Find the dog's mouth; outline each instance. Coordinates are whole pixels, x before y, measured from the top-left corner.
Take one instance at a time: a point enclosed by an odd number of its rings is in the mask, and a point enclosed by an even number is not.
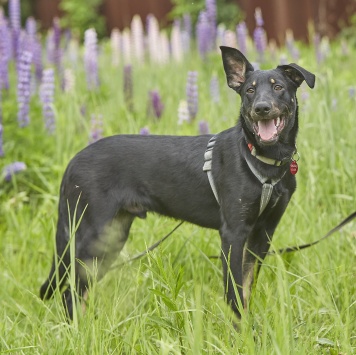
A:
[[[259,138],[261,142],[262,143],[266,144],[270,144],[276,142],[278,138],[280,133],[283,129],[285,125],[285,120],[283,116],[279,116],[279,117],[272,119],[263,119],[258,121],[253,124],[253,128],[255,132],[255,133]]]

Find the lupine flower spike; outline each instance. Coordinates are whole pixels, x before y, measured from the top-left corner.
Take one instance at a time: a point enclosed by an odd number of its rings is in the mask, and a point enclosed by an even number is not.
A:
[[[23,162],[14,162],[4,167],[2,171],[2,175],[4,180],[8,182],[10,182],[13,176],[14,175],[26,170],[27,167],[25,163]]]
[[[263,24],[264,24],[262,16],[262,13],[260,8],[256,8],[255,12],[256,28],[255,28],[253,36],[255,45],[258,55],[258,59],[260,63],[264,61],[264,53],[266,48],[267,42],[265,30],[263,28]]]
[[[199,15],[198,21],[196,27],[196,32],[198,48],[200,54],[203,59],[205,59],[207,55],[211,48],[211,40],[212,36],[210,23],[209,23],[208,19],[207,14],[205,11],[201,11]]]
[[[13,57],[17,60],[19,53],[19,43],[20,39],[21,23],[21,15],[20,0],[9,0],[9,11],[10,25],[12,33],[12,51]]]
[[[145,136],[149,135],[150,133],[149,129],[146,125],[145,127],[141,128],[139,134]]]
[[[11,34],[5,17],[1,8],[0,9],[0,90],[3,89],[9,90],[9,80],[8,67],[8,63],[11,57],[12,48],[11,45]]]
[[[99,140],[103,137],[103,124],[102,115],[92,115],[91,118],[91,127],[89,140],[89,144],[91,144]]]
[[[46,129],[50,134],[54,133],[55,129],[55,116],[53,108],[54,94],[54,70],[51,68],[43,70],[42,82],[40,88],[40,97],[42,104],[42,108],[44,121]]]
[[[20,56],[18,67],[18,87],[17,96],[19,108],[18,113],[18,122],[20,127],[24,127],[28,125],[30,120],[29,113],[30,94],[31,68],[32,55],[29,51],[24,51]]]
[[[185,122],[189,122],[189,114],[187,101],[183,100],[181,100],[178,107],[178,125],[182,125],[184,121]]]
[[[87,85],[89,90],[94,90],[99,87],[98,67],[98,63],[97,40],[97,35],[95,29],[91,28],[91,29],[86,30],[84,36],[85,36],[84,41],[84,61],[87,81]]]
[[[238,49],[244,54],[248,53],[247,52],[247,38],[248,34],[247,27],[245,22],[241,22],[237,25],[236,29],[237,37]]]
[[[157,90],[153,90],[149,92],[150,100],[150,107],[151,107],[149,111],[153,113],[153,114],[156,118],[160,118],[161,117],[164,106],[162,102],[161,98],[158,91]]]
[[[189,120],[191,121],[196,117],[198,110],[198,92],[197,79],[198,73],[195,71],[191,71],[187,73],[189,74],[188,75],[186,87],[186,92],[188,108],[189,116]]]
[[[205,134],[209,134],[210,132],[208,122],[204,121],[200,121],[199,124],[199,134],[203,135]]]

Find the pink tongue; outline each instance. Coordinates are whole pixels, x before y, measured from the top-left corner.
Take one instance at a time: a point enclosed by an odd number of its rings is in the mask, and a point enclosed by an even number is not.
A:
[[[271,120],[262,120],[258,121],[258,129],[259,127],[258,133],[261,139],[264,140],[268,140],[272,139],[277,132],[277,127],[276,127],[273,119],[269,119]]]

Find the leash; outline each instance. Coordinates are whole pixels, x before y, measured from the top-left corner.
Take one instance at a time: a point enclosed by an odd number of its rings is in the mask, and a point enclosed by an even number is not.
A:
[[[356,216],[356,211],[352,213],[347,217],[340,223],[335,227],[333,228],[321,238],[315,241],[305,244],[284,248],[282,248],[276,251],[270,251],[265,255],[275,255],[280,254],[289,253],[302,250],[308,248],[317,244],[326,239],[352,221]]]
[[[179,228],[184,222],[185,221],[181,221],[166,235],[162,238],[156,242],[144,251],[138,254],[137,254],[128,260],[119,264],[110,267],[108,271],[112,270],[124,265],[132,262],[146,255],[157,247],[163,242]]]
[[[289,253],[299,251],[313,246],[328,238],[356,218],[356,210],[352,213],[343,220],[343,221],[333,228],[322,237],[315,241],[308,243],[296,246],[282,248],[276,251],[270,251],[265,254],[268,255],[275,255]],[[144,251],[136,255],[128,260],[117,265],[112,266],[109,270],[112,270],[124,265],[132,262],[146,255],[157,247],[178,229],[185,221],[181,221],[181,222],[177,224],[175,228],[162,238]],[[218,259],[220,256],[207,256],[211,259]]]

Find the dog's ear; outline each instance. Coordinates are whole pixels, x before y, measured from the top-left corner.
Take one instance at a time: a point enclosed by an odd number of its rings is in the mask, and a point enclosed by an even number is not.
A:
[[[245,80],[246,72],[255,70],[251,64],[240,51],[234,48],[224,46],[220,46],[221,51],[222,55],[223,64],[226,75],[227,81],[228,86],[238,92],[241,85]]]
[[[298,87],[302,84],[303,80],[305,80],[307,84],[310,88],[313,88],[315,83],[315,75],[306,70],[298,65],[294,63],[290,63],[292,64],[278,66],[277,69],[281,69]]]

